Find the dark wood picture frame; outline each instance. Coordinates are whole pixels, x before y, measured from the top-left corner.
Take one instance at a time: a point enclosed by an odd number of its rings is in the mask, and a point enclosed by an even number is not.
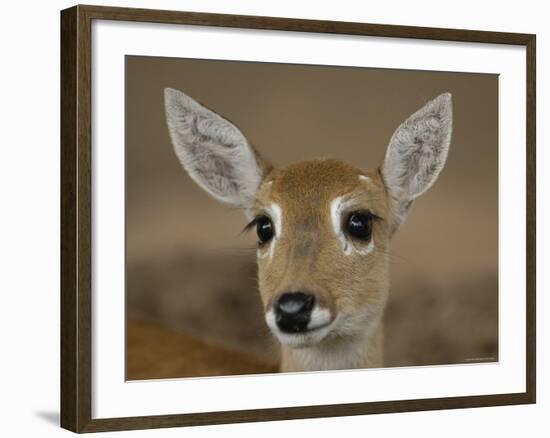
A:
[[[536,177],[535,126],[536,96],[536,36],[531,34],[509,33],[296,19],[104,7],[80,5],[61,11],[61,426],[75,432],[91,432],[292,419],[490,406],[536,403],[536,292],[535,288],[536,242]],[[306,32],[517,45],[526,47],[526,132],[527,162],[526,311],[526,392],[517,393],[312,406],[119,418],[92,419],[92,381],[91,230],[92,159],[91,154],[91,25],[93,20],[112,20]]]

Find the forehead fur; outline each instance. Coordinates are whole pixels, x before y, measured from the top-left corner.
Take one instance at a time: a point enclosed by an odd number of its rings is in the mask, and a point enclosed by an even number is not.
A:
[[[348,194],[356,191],[359,196],[369,194],[373,202],[377,204],[379,209],[385,209],[385,192],[385,188],[378,171],[364,172],[349,164],[335,159],[319,159],[300,162],[281,169],[273,170],[265,179],[258,193],[258,207],[273,202],[280,204],[284,210],[307,216],[323,211],[336,197]],[[359,175],[366,175],[368,179],[360,179]]]

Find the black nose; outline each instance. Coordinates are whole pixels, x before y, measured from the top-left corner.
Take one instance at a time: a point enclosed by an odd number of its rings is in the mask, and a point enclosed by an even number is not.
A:
[[[291,333],[296,333],[305,331],[310,320],[312,310],[315,303],[315,299],[314,295],[308,294],[301,292],[283,293],[276,302],[275,307],[276,323],[281,331]]]

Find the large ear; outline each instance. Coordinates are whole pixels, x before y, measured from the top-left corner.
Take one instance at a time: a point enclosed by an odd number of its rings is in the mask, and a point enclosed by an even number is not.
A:
[[[443,168],[448,154],[452,130],[452,98],[450,93],[445,93],[432,100],[412,115],[397,128],[390,141],[382,168],[382,174],[388,189],[394,201],[394,219],[396,227],[403,223],[415,199],[429,189],[435,181]]]
[[[175,89],[165,88],[165,107],[169,132],[176,153],[182,165],[194,181],[216,199],[236,207],[247,208],[252,207],[257,189],[262,180],[266,167],[262,165],[259,158],[240,130],[227,120],[203,106],[185,94]]]

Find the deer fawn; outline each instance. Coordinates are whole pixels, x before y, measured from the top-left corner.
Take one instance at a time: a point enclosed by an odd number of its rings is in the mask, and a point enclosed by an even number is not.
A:
[[[391,138],[383,163],[374,170],[364,171],[344,162],[332,159],[311,160],[276,169],[262,158],[233,124],[178,90],[168,88],[164,91],[168,128],[175,151],[184,168],[198,185],[219,201],[244,210],[251,221],[246,228],[255,228],[259,239],[257,253],[259,290],[265,311],[266,323],[281,344],[281,372],[378,367],[382,366],[382,319],[389,292],[389,257],[390,241],[397,228],[403,223],[415,199],[431,187],[445,164],[452,132],[452,103],[450,94],[446,93],[429,102],[400,125]]]

